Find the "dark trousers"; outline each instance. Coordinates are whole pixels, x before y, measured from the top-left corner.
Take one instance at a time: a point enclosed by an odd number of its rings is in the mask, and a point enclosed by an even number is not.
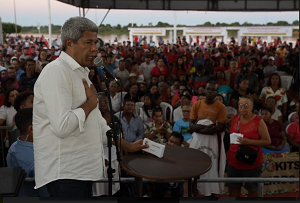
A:
[[[71,197],[69,198],[76,197],[92,197],[92,186],[93,182],[91,181],[84,181],[68,179],[60,179],[62,180],[57,180],[49,183],[46,185],[49,193],[50,197]]]

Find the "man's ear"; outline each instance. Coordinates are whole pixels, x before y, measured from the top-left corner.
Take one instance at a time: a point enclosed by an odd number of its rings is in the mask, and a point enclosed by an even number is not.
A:
[[[29,125],[27,129],[29,133],[30,134],[32,135],[33,133],[33,126],[31,124],[30,127]]]
[[[73,42],[72,41],[71,39],[67,38],[66,40],[65,38],[65,43],[66,47],[71,47]]]

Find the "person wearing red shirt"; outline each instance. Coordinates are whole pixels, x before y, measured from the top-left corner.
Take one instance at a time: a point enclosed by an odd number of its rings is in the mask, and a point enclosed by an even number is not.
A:
[[[176,50],[172,49],[170,53],[167,54],[167,59],[169,64],[171,64],[175,63],[178,57],[177,53],[176,55]]]
[[[219,66],[214,69],[214,72],[218,72],[216,71],[220,70],[226,71],[227,70],[226,63],[226,59],[227,58],[223,57],[220,59]]]
[[[269,135],[267,127],[262,118],[252,113],[253,107],[253,99],[249,96],[244,96],[239,99],[238,107],[239,113],[233,117],[231,123],[230,133],[230,137],[236,136],[236,133],[239,133],[243,135],[243,137],[237,137],[237,145],[235,142],[230,144],[230,147],[227,153],[227,164],[226,169],[228,177],[238,177],[242,178],[247,177],[260,177],[262,172],[263,155],[261,148],[270,145],[271,143],[270,135]],[[248,164],[236,158],[237,152],[240,146],[246,146],[253,149],[258,151],[258,155],[254,163],[255,164]],[[229,189],[229,197],[240,197],[242,182],[228,182],[227,185]],[[254,183],[246,182],[244,187],[248,192],[248,197],[258,197],[258,183],[256,182]]]
[[[165,80],[167,81],[170,75],[170,72],[167,66],[165,66],[165,65],[162,58],[159,58],[157,62],[158,65],[153,68],[150,74],[153,75],[154,75],[158,76],[163,75],[165,76]]]

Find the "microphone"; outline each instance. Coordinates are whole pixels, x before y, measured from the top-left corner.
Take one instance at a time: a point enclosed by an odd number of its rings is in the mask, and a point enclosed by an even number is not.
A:
[[[102,58],[100,57],[96,57],[93,62],[96,66],[101,68],[105,73],[107,78],[112,78],[120,87],[120,84],[118,80],[116,80],[118,79],[114,77],[110,71],[111,70],[108,70],[103,62]]]

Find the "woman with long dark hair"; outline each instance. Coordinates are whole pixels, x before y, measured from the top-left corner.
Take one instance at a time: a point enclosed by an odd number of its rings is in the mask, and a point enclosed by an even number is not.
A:
[[[156,105],[155,106],[155,101],[153,95],[152,95],[148,93],[144,95],[144,104],[139,110],[139,115],[141,118],[143,122],[146,127],[149,127],[149,124],[152,120],[152,112]]]
[[[172,75],[173,79],[179,79],[180,75],[183,74],[187,74],[188,69],[186,65],[185,65],[182,57],[178,57],[176,62],[172,69]]]
[[[282,86],[280,75],[277,73],[273,73],[268,81],[267,86],[262,89],[259,99],[260,97],[262,105],[263,106],[267,105],[265,103],[266,99],[270,96],[274,96],[276,99],[276,108],[278,108],[282,110],[283,116],[283,121],[285,121],[287,117],[287,104],[288,100],[287,96],[286,91]]]

